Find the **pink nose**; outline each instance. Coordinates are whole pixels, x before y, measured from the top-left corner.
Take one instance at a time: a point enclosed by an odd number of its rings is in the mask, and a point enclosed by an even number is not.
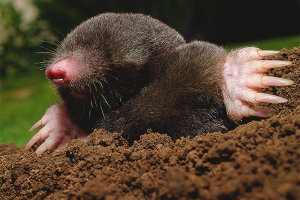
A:
[[[67,78],[67,73],[63,67],[55,66],[51,66],[47,69],[46,73],[46,77],[54,83],[57,84],[65,84],[69,82],[69,80]]]
[[[80,64],[76,59],[72,58],[65,58],[55,63],[48,68],[46,72],[46,77],[50,80],[55,84],[69,84],[73,81],[79,79],[82,73],[81,72],[81,68]]]

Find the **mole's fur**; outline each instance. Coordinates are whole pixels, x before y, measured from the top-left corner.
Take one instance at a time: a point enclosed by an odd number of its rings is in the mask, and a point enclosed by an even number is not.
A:
[[[98,119],[95,128],[101,128],[113,132],[122,132],[124,137],[132,141],[138,139],[140,135],[145,133],[148,128],[160,133],[166,133],[175,139],[185,136],[193,136],[210,132],[227,132],[229,128],[235,126],[227,116],[226,109],[222,99],[222,94],[219,86],[221,83],[221,68],[225,61],[224,60],[226,53],[223,49],[208,43],[195,41],[191,43],[179,46],[176,50],[164,55],[154,58],[153,65],[162,67],[165,71],[157,76],[154,80],[137,95],[128,101],[121,107],[106,114],[105,118]]]

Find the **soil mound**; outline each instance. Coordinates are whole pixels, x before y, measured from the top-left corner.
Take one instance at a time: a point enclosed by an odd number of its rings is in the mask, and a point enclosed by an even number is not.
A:
[[[45,153],[37,158],[34,152],[37,145],[27,151],[10,144],[0,145],[0,199],[105,199],[109,200],[118,199],[218,199],[222,200],[231,199],[300,199],[300,94],[299,90],[300,62],[300,48],[295,48],[289,51],[285,49],[271,59],[287,60],[294,61],[291,66],[270,71],[268,75],[284,77],[296,81],[292,86],[284,87],[272,87],[265,89],[266,92],[278,95],[290,100],[284,104],[264,104],[259,106],[275,112],[272,117],[265,119],[248,119],[249,122],[239,126],[235,129],[224,134],[218,133],[209,133],[204,136],[198,136],[192,139],[188,138],[182,138],[174,143],[169,136],[151,132],[150,130],[131,146],[122,137],[120,133],[108,133],[103,130],[98,130],[91,134],[87,143],[74,140],[63,152]]]

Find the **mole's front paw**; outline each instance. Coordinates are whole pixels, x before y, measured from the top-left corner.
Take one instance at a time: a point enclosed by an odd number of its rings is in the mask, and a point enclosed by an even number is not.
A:
[[[29,131],[31,131],[41,126],[43,128],[39,130],[39,132],[34,135],[27,144],[25,148],[29,148],[37,142],[39,141],[46,140],[37,148],[36,153],[38,156],[45,152],[53,149],[57,147],[57,149],[63,149],[67,143],[70,143],[74,139],[80,139],[86,142],[88,134],[79,126],[72,121],[67,113],[67,109],[63,103],[58,103],[48,108],[44,116],[37,123],[33,125]]]
[[[231,52],[227,55],[225,65],[224,63],[222,89],[224,100],[229,118],[234,121],[238,121],[245,117],[253,116],[266,117],[269,115],[268,111],[255,108],[253,104],[265,102],[272,103],[282,103],[288,101],[284,98],[269,94],[262,93],[261,88],[272,86],[281,86],[293,84],[293,81],[281,78],[267,76],[265,72],[272,68],[287,66],[291,64],[291,61],[266,60],[261,60],[263,57],[279,53],[279,51],[264,51],[254,47],[245,47],[247,48],[238,49]]]

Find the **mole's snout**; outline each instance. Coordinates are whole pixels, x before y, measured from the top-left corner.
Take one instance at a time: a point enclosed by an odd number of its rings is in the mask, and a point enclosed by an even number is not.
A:
[[[68,84],[73,80],[74,80],[79,77],[80,77],[80,72],[79,67],[80,69],[78,62],[75,60],[70,58],[66,58],[66,59],[61,60],[54,64],[49,67],[46,71],[46,77],[50,80],[55,84]]]
[[[46,77],[54,83],[57,84],[64,84],[68,82],[69,82],[67,78],[67,72],[63,69],[65,68],[59,67],[51,66],[47,69],[46,73]]]

